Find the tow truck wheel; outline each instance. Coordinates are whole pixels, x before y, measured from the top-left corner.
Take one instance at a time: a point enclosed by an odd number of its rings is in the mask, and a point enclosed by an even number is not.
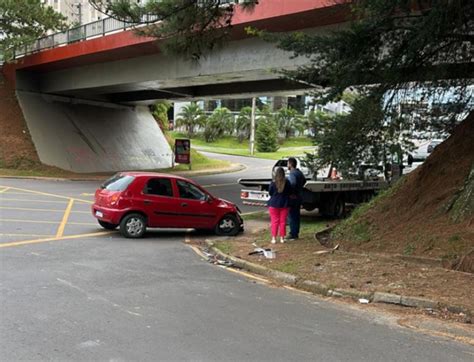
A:
[[[333,217],[336,218],[341,218],[344,216],[345,210],[345,203],[342,197],[339,197],[336,201],[334,207]]]

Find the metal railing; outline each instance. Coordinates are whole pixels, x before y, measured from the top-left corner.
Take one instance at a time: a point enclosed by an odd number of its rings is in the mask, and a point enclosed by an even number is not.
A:
[[[44,50],[58,47],[81,41],[103,36],[109,33],[128,30],[140,24],[141,23],[136,23],[126,22],[109,17],[93,22],[71,28],[65,31],[52,34],[38,39],[33,43],[29,45],[26,45],[20,49],[15,49],[14,57],[18,58]],[[142,18],[142,23],[151,23],[159,21],[158,16],[146,14]]]
[[[55,33],[38,39],[33,43],[25,46],[19,49],[15,49],[14,56],[15,59],[44,50],[64,46],[73,43],[98,37],[103,36],[109,33],[122,31],[130,29],[144,23],[147,24],[160,21],[159,20],[158,16],[147,14],[142,17],[141,22],[137,23],[126,22],[112,18],[105,18],[100,20],[75,27],[62,32]],[[223,5],[234,3],[244,3],[249,0],[221,0]]]

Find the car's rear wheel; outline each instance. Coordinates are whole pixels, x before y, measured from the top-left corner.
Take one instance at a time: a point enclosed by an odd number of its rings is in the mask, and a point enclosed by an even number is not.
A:
[[[127,238],[139,238],[143,236],[146,230],[146,220],[144,216],[140,214],[133,213],[125,216],[122,220],[120,224],[120,231],[123,236]]]
[[[112,230],[116,229],[118,225],[116,224],[112,224],[107,222],[101,221],[103,220],[98,220],[98,223],[104,228],[108,230]]]
[[[215,232],[217,235],[224,236],[234,236],[238,234],[240,230],[240,224],[237,217],[235,215],[231,214],[227,214],[218,222],[215,228]]]

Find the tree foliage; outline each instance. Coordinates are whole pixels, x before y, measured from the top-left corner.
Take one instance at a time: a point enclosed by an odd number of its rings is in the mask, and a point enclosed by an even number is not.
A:
[[[252,107],[243,107],[240,111],[238,116],[237,117],[236,122],[236,126],[237,138],[239,142],[240,143],[241,143],[246,139],[250,139]]]
[[[151,106],[151,110],[154,117],[157,121],[160,127],[163,131],[168,131],[169,127],[168,111],[171,107],[172,105],[169,101],[163,100],[165,101],[159,101],[155,103],[155,104]]]
[[[39,0],[0,0],[0,53],[6,61],[11,60],[14,54],[14,50],[28,45],[32,43],[40,37],[45,35],[48,30],[61,30],[66,28],[65,17],[59,13],[55,12],[53,8],[46,6]]]
[[[90,3],[98,9],[115,18],[139,25],[148,23],[148,27],[137,28],[137,32],[142,35],[162,39],[164,43],[163,48],[174,53],[183,54],[196,60],[209,51],[220,45],[228,38],[231,27],[231,20],[237,6],[224,0],[151,0],[141,3],[125,0],[89,0]],[[255,0],[248,0],[239,5],[245,9],[250,9],[259,1]]]
[[[474,75],[474,48],[472,42],[474,38],[474,2],[467,0],[448,0],[419,2],[408,0],[358,0],[352,4],[353,19],[347,29],[334,32],[328,35],[316,35],[301,33],[293,33],[282,37],[253,31],[271,41],[278,41],[281,48],[293,52],[295,56],[307,56],[311,64],[285,74],[291,78],[325,86],[325,90],[317,94],[320,102],[339,99],[347,88],[359,94],[356,98],[351,97],[353,113],[318,124],[315,140],[319,148],[320,162],[326,164],[336,162],[347,171],[361,163],[370,161],[381,163],[392,153],[399,153],[410,149],[410,139],[416,131],[434,130],[440,132],[450,131],[455,123],[473,109],[473,96],[472,79]],[[412,104],[414,108],[425,109],[419,112],[399,112],[402,104]]]
[[[276,122],[272,116],[265,115],[259,117],[259,121],[256,130],[255,140],[256,142],[256,147],[259,152],[273,152],[277,151],[279,147],[278,142],[278,128]]]
[[[216,108],[211,115],[207,120],[205,127],[204,133],[204,137],[206,142],[214,142],[218,138],[226,134],[232,135],[235,127],[232,113],[225,107]]]
[[[286,107],[279,109],[275,115],[275,119],[280,131],[283,132],[285,139],[287,139],[294,134],[295,131],[299,131],[301,132],[305,129],[304,119],[303,115],[299,114],[296,110],[292,108]]]
[[[194,102],[193,102],[188,105],[184,106],[182,110],[179,114],[177,120],[177,126],[186,128],[188,138],[192,138],[195,133],[196,127],[203,126],[206,122],[206,118],[204,113],[200,107]]]

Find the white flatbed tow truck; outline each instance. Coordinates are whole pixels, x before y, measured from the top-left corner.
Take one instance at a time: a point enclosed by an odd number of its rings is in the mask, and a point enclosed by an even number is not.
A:
[[[303,192],[303,200],[302,207],[306,210],[311,211],[317,208],[322,215],[329,217],[342,217],[344,213],[346,203],[356,204],[368,201],[372,197],[379,191],[387,187],[388,183],[383,180],[367,180],[363,181],[353,180],[329,180],[316,181],[310,180],[306,182]],[[241,190],[241,198],[244,204],[256,206],[265,206],[270,197],[267,191],[272,179],[239,179],[238,182],[246,188]]]

